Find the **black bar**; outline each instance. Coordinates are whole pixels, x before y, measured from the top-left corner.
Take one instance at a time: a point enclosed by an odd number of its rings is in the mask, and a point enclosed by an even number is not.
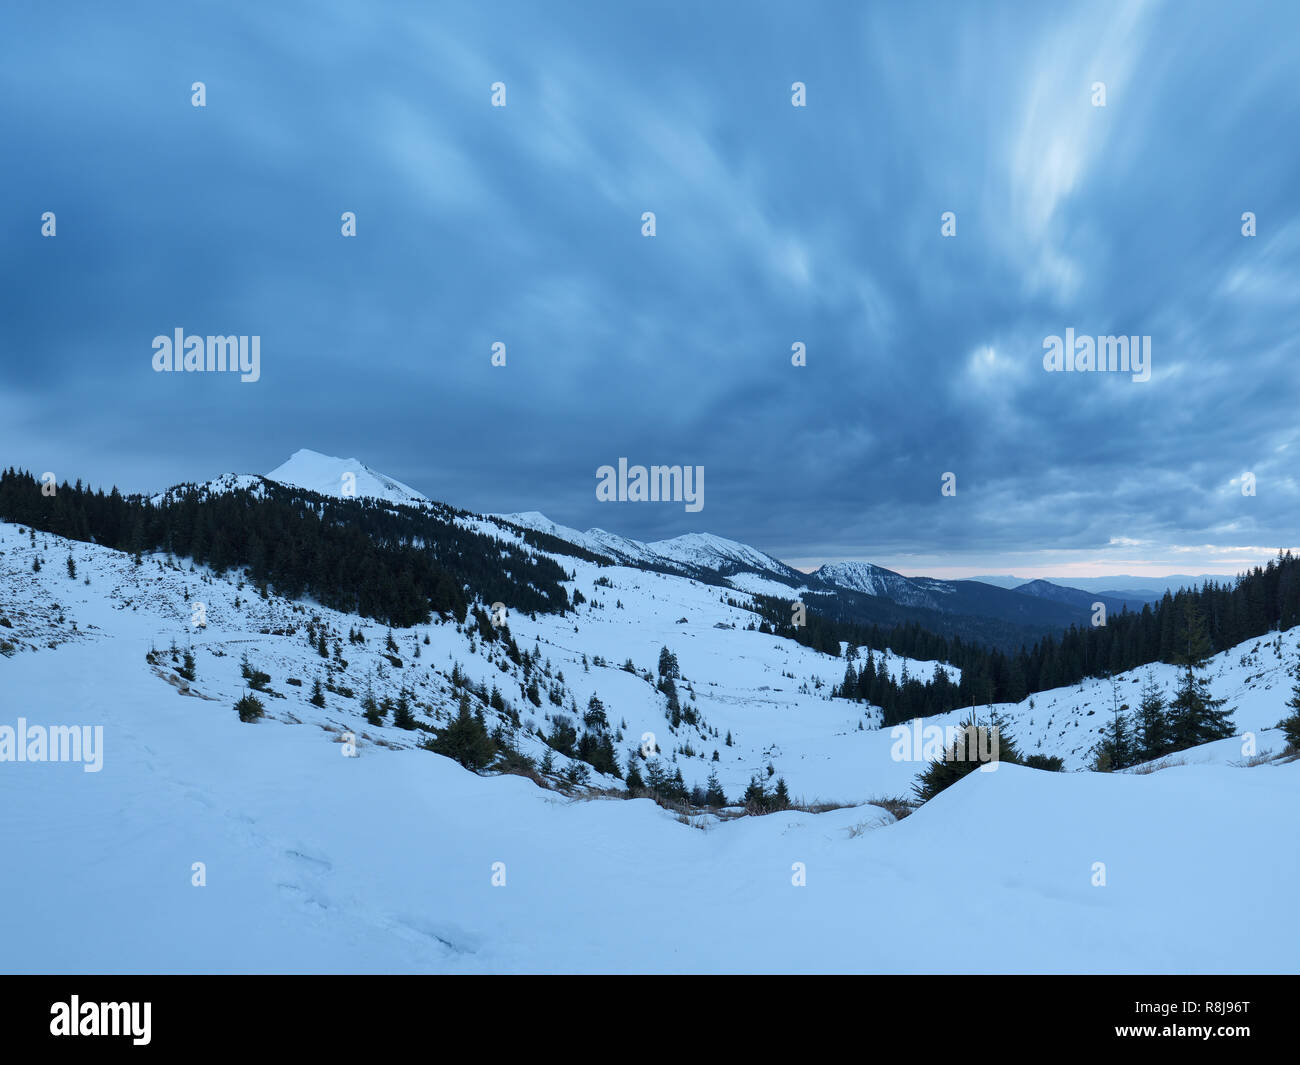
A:
[[[587,1049],[628,1050],[649,1040],[666,1050],[680,1039],[695,1057],[703,1042],[734,1050],[748,1045],[773,1053],[781,1038],[808,1041],[809,1052],[840,1031],[863,1052],[908,1045],[923,1054],[952,1040],[974,1046],[1100,1049],[1157,1045],[1180,1054],[1201,1046],[1217,1054],[1280,1049],[1292,1043],[1299,976],[861,976],[784,978],[773,976],[592,977],[284,976],[67,976],[5,977],[0,992],[0,1044],[13,1062],[53,1051],[102,1052],[110,1042],[132,1053],[174,1054],[188,1051],[290,1049],[296,1053],[364,1051],[416,1042],[441,1057],[468,1038],[464,1053],[538,1052],[552,1040]],[[148,1043],[139,1046],[127,1035],[53,1035],[50,1029],[57,1003],[70,1004],[75,994],[84,1013],[87,1004],[120,1003],[150,1004]],[[1214,1028],[1209,1038],[1179,1030]],[[1151,1034],[1118,1033],[1136,1027],[1155,1029]]]

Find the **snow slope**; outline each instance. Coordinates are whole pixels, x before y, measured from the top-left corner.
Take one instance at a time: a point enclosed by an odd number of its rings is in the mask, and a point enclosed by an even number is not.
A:
[[[1172,756],[1170,761],[1210,761],[1229,765],[1252,756],[1247,736],[1254,738],[1255,752],[1280,752],[1285,744],[1277,723],[1290,712],[1284,708],[1295,680],[1290,674],[1300,654],[1300,627],[1280,634],[1250,640],[1211,658],[1205,667],[1214,696],[1227,699],[1227,708],[1233,711],[1238,738],[1220,741]],[[1131,714],[1140,701],[1139,688],[1150,675],[1172,698],[1181,672],[1173,665],[1157,663],[1117,675],[1114,687],[1105,679],[1088,679],[1079,684],[1037,693],[1017,704],[992,704],[1004,718],[1021,750],[1061,756],[1067,769],[1082,769],[1091,763],[1091,752],[1113,720],[1115,700]],[[954,723],[966,710],[930,719],[937,723]]]
[[[896,741],[871,708],[828,698],[845,662],[750,629],[756,615],[725,601],[736,593],[679,576],[564,559],[586,602],[569,617],[508,618],[519,647],[541,651],[542,706],[522,698],[521,677],[498,650],[449,623],[396,632],[398,666],[384,656],[385,627],[272,595],[157,555],[134,567],[130,556],[0,524],[0,690],[0,722],[103,725],[105,766],[0,762],[0,836],[11,875],[0,879],[0,970],[23,971],[602,971],[1295,971],[1300,934],[1285,918],[1300,862],[1293,840],[1300,763],[1246,766],[1242,740],[1206,745],[1150,775],[1049,774],[1008,765],[973,775],[900,823],[870,800],[906,794],[921,764],[893,757]],[[794,796],[853,804],[838,810],[684,824],[646,800],[570,799],[518,777],[479,777],[417,746],[423,734],[364,722],[358,696],[407,687],[425,724],[445,723],[455,704],[454,666],[473,683],[497,686],[520,713],[519,747],[538,758],[546,749],[534,731],[598,693],[619,733],[619,755],[653,732],[668,768],[701,785],[713,768],[734,799],[753,775],[785,777]],[[1230,699],[1240,731],[1255,731],[1258,751],[1275,750],[1300,628],[1227,651],[1210,662],[1213,691]],[[1060,754],[1072,770],[1084,766],[1112,700],[1110,684],[1088,681],[1001,708],[1023,750]],[[665,644],[678,656],[681,701],[698,709],[701,727],[670,729],[663,697],[645,677]],[[244,688],[238,665],[244,655],[272,676],[265,721],[241,725],[231,707]],[[307,621],[340,642],[346,668],[307,643]],[[183,685],[167,648],[194,649],[196,680]],[[316,676],[341,685],[317,709],[306,698]],[[1130,704],[1147,669],[1117,681]],[[192,862],[206,862],[207,887],[191,886]],[[341,733],[355,734],[359,757],[342,757]],[[1093,862],[1105,862],[1108,887],[1093,887]],[[906,661],[910,674],[928,677],[935,663]],[[504,862],[505,887],[493,887],[494,863]],[[1172,686],[1172,668],[1153,666],[1158,681]],[[905,662],[892,654],[884,664],[897,677]],[[1212,923],[1230,910],[1231,931]],[[961,711],[926,723],[956,723]],[[802,862],[807,886],[792,885]],[[198,602],[208,624],[192,624]]]
[[[427,752],[368,749],[351,759],[322,731],[274,721],[242,726],[226,708],[178,697],[164,685],[140,689],[133,664],[111,640],[6,661],[5,712],[44,722],[102,722],[107,735],[104,770],[88,775],[74,765],[5,765],[0,773],[0,828],[10,875],[0,889],[0,967],[10,972],[823,972],[1115,972],[1294,972],[1300,939],[1288,914],[1300,865],[1293,839],[1300,764],[1244,770],[1215,766],[1181,767],[1143,777],[1049,774],[1012,766],[970,777],[901,823],[872,807],[740,819],[702,831],[679,823],[647,801],[566,801],[519,778],[481,778]],[[206,887],[191,886],[194,862],[205,862]],[[1106,887],[1093,886],[1095,862],[1105,862]],[[801,863],[806,887],[793,885]]]

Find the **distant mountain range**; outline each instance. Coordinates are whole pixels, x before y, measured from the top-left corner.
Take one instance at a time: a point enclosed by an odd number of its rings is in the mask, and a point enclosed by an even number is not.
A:
[[[688,577],[752,594],[803,600],[830,616],[863,624],[891,625],[913,623],[938,633],[1010,648],[1073,625],[1090,625],[1096,603],[1103,603],[1108,613],[1140,611],[1145,604],[1158,601],[1167,586],[1200,584],[1203,578],[1085,578],[1072,583],[999,577],[963,580],[908,577],[869,562],[827,563],[809,575],[752,546],[703,531],[645,543],[598,528],[582,531],[556,523],[537,511],[479,516],[457,512],[459,521],[481,527],[506,527],[546,538],[538,544],[551,552],[570,544],[576,555],[597,557],[613,564]],[[380,499],[396,506],[453,510],[355,459],[340,459],[303,448],[264,479],[330,496]],[[209,491],[254,485],[263,478],[231,475],[208,483]]]
[[[782,583],[800,584],[808,579],[805,575],[773,557],[747,545],[707,533],[689,533],[674,538],[645,543],[595,528],[583,532],[557,524],[538,512],[490,516],[518,527],[542,532],[627,565],[712,572],[725,577],[747,573],[773,578]]]
[[[1052,584],[1115,597],[1154,602],[1162,598],[1166,590],[1173,592],[1181,588],[1196,588],[1208,581],[1221,583],[1233,579],[1222,574],[1205,574],[1197,575],[1173,574],[1159,577],[1148,577],[1121,575],[1087,578],[1083,577],[1049,577],[1041,580]],[[1009,575],[980,575],[969,579],[1010,589],[1023,589],[1036,581]]]
[[[1135,593],[1108,591],[1091,591],[1058,584],[1042,579],[1037,579],[1016,587],[1015,592],[1069,604],[1091,611],[1099,601],[1103,603],[1108,611],[1128,610],[1138,612],[1147,604],[1160,601],[1161,595],[1149,593]]]

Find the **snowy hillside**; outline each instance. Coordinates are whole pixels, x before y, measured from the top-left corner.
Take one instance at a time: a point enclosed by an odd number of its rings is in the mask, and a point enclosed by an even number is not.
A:
[[[762,631],[744,593],[685,576],[558,555],[575,608],[565,613],[508,612],[501,633],[470,616],[393,630],[373,621],[260,589],[236,570],[222,575],[162,553],[129,554],[0,522],[0,726],[102,726],[102,768],[7,759],[0,765],[0,831],[11,866],[25,873],[0,890],[5,968],[17,971],[1080,971],[1293,971],[1300,941],[1286,913],[1300,857],[1288,844],[1300,793],[1300,764],[1275,756],[1300,629],[1250,641],[1210,660],[1211,688],[1233,708],[1239,737],[1180,753],[1151,773],[1044,772],[1011,765],[973,774],[897,822],[924,758],[899,752],[899,730],[880,729],[878,709],[829,696],[846,662]],[[692,789],[715,777],[733,805],[751,780],[784,781],[799,808],[760,816],[673,810],[621,797],[624,782],[556,752],[542,736],[582,719],[594,696],[603,705],[619,762],[640,747]],[[996,706],[1023,752],[1061,756],[1068,770],[1083,769],[1116,700],[1132,705],[1147,675],[1172,690],[1174,668],[1158,665]],[[421,744],[451,721],[463,696],[542,771],[550,790],[521,775],[476,775]],[[405,487],[358,464],[300,452],[269,479],[323,486],[354,472],[358,493],[405,503]],[[768,557],[712,536],[640,545],[689,566],[729,557],[758,571]],[[875,666],[896,679],[959,669],[878,652]],[[675,659],[682,716],[676,727],[657,672],[665,647]],[[413,728],[399,728],[390,702],[378,725],[363,715],[365,695],[409,702]],[[242,724],[233,708],[257,674],[266,718]],[[1189,934],[1227,900],[1233,903],[1233,934]],[[520,533],[472,515],[458,519],[539,556]],[[74,939],[47,935],[66,912],[91,914]],[[536,514],[523,527],[567,537]],[[586,773],[587,785],[555,790],[572,772]],[[956,724],[969,708],[917,724]],[[200,862],[207,885],[191,886]]]
[[[35,548],[12,525],[0,524],[0,570],[6,588],[0,608],[13,627],[5,632],[20,654],[94,641],[120,644],[144,681],[160,671],[144,661],[149,648],[194,647],[197,678],[189,689],[220,704],[224,715],[246,686],[238,667],[245,651],[272,677],[272,689],[286,699],[269,701],[268,710],[333,728],[349,727],[391,747],[413,747],[423,736],[391,727],[372,728],[360,718],[359,699],[369,687],[380,693],[406,686],[432,710],[424,717],[431,725],[445,721],[454,705],[453,667],[487,688],[498,685],[531,726],[548,729],[548,714],[578,716],[594,693],[609,707],[624,749],[639,746],[649,732],[689,785],[703,784],[714,767],[729,796],[741,793],[750,777],[773,765],[800,797],[849,801],[906,790],[915,769],[890,763],[883,733],[866,731],[877,719],[870,709],[828,696],[843,671],[843,661],[750,629],[756,615],[725,604],[726,591],[674,576],[573,562],[574,584],[587,598],[575,617],[509,615],[508,624],[521,649],[539,648],[547,672],[542,687],[563,692],[562,701],[534,706],[521,694],[522,672],[506,662],[497,646],[473,640],[473,626],[434,624],[396,632],[401,667],[394,667],[384,651],[387,627],[324,608],[257,594],[252,586],[154,556],[137,568],[129,555],[37,533]],[[653,670],[664,645],[678,656],[684,705],[696,707],[702,724],[672,733],[665,718],[665,699],[644,674]],[[313,617],[332,645],[341,640],[346,669],[307,643],[306,626]],[[306,702],[314,677],[331,677],[353,697],[331,693],[323,710]],[[880,663],[892,674],[930,675],[935,664],[882,654]],[[540,739],[521,729],[518,742],[527,753],[540,757],[547,749]],[[880,760],[879,774],[863,773],[863,759]],[[191,623],[197,603],[203,603],[205,628]],[[70,552],[78,575],[70,580],[64,564]],[[366,636],[364,646],[346,640],[352,629]],[[42,572],[32,573],[32,560],[44,558]],[[629,659],[639,672],[622,669]]]
[[[932,972],[1177,972],[1294,971],[1298,935],[1286,920],[1300,866],[1293,838],[1300,764],[1246,770],[1197,765],[1142,777],[1048,774],[1011,766],[966,780],[899,824],[874,807],[740,819],[699,831],[646,801],[568,801],[516,777],[481,778],[427,752],[371,749],[346,759],[329,733],[277,721],[245,727],[222,705],[179,697],[163,684],[139,687],[134,664],[107,643],[21,657],[4,665],[7,691],[36,722],[102,721],[107,735],[104,771],[87,775],[74,766],[17,765],[0,772],[0,817],[8,861],[24,875],[7,879],[0,919],[6,969],[33,972]],[[71,913],[82,915],[75,936],[51,935]],[[1105,862],[1106,887],[1093,886],[1095,862]],[[1231,899],[1230,929],[1212,923]],[[192,887],[195,862],[202,862],[206,887]],[[1167,828],[1194,824],[1194,837]]]
[[[1276,725],[1287,712],[1284,707],[1295,681],[1291,674],[1300,653],[1300,628],[1250,641],[1211,658],[1206,666],[1212,692],[1232,709],[1238,738],[1219,741],[1169,756],[1162,761],[1168,764],[1207,762],[1229,765],[1241,762],[1255,754],[1280,753],[1286,744]],[[1039,692],[1018,703],[993,703],[992,708],[1005,722],[1017,744],[1025,752],[1061,756],[1067,769],[1078,770],[1091,765],[1091,753],[1112,721],[1116,703],[1130,716],[1139,703],[1138,689],[1150,676],[1170,698],[1177,686],[1181,670],[1169,664],[1157,663],[1117,675],[1113,688],[1110,680],[1091,678],[1076,685]],[[954,724],[971,713],[970,708],[926,719],[926,724]],[[1255,752],[1243,748],[1247,734],[1254,738]],[[974,708],[982,720],[988,717],[989,705]]]
[[[17,652],[0,662],[6,720],[103,725],[103,771],[85,774],[78,765],[6,764],[0,774],[0,825],[12,869],[0,916],[7,968],[22,971],[384,972],[635,971],[1292,971],[1300,939],[1285,914],[1300,861],[1289,841],[1300,790],[1300,763],[1232,769],[1228,755],[1144,776],[1047,773],[1011,766],[973,775],[900,823],[874,805],[686,825],[648,801],[570,800],[517,777],[477,777],[444,758],[404,745],[401,730],[365,727],[338,696],[319,712],[284,679],[320,671],[303,638],[273,631],[304,619],[293,606],[150,559],[140,568],[88,545],[71,545],[79,578],[66,576],[64,542],[3,527],[4,611]],[[782,723],[771,757],[804,790],[826,773],[853,800],[900,790],[910,775],[881,755],[884,733],[853,734],[843,711],[813,695],[776,690],[782,666],[806,681],[817,664],[757,633],[711,628],[728,610],[682,580],[627,572],[602,597],[625,597],[625,608],[593,607],[589,621],[596,644],[643,659],[672,625],[656,619],[690,608],[695,616],[671,633],[685,673],[715,719],[752,744],[725,763],[736,782]],[[649,723],[641,681],[617,670],[575,668],[571,624],[527,633],[621,714]],[[242,649],[273,674],[269,720],[244,726],[231,711]],[[147,650],[173,638],[196,647],[197,677],[186,696],[144,661]],[[423,656],[402,668],[431,674],[468,653],[452,626],[432,626]],[[1262,646],[1257,664],[1222,667],[1219,680],[1257,694],[1262,719],[1270,659]],[[1232,934],[1189,934],[1233,899]],[[209,605],[209,629],[185,635],[198,596]],[[69,911],[86,915],[75,938],[49,935]],[[341,729],[357,730],[359,757],[342,757]],[[349,671],[380,670],[348,647]],[[35,551],[48,558],[40,574],[29,573]],[[1106,887],[1094,886],[1097,861],[1105,863]],[[1195,824],[1195,838],[1167,828]],[[201,861],[205,887],[191,886]]]

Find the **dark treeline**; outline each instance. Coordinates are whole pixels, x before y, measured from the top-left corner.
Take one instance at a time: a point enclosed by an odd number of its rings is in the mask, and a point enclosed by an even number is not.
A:
[[[914,623],[886,628],[831,621],[810,610],[804,626],[794,627],[790,602],[763,597],[759,600],[765,629],[826,653],[838,654],[841,641],[866,650],[847,666],[844,681],[834,694],[882,706],[886,725],[970,705],[1022,701],[1028,694],[1126,671],[1155,662],[1180,664],[1186,659],[1189,633],[1203,628],[1210,655],[1254,637],[1300,624],[1300,561],[1288,551],[1227,583],[1212,583],[1166,595],[1154,606],[1110,616],[1103,626],[1072,627],[1057,636],[1046,636],[1013,654],[929,632]],[[938,671],[931,678],[907,677],[896,682],[878,666],[870,652],[887,650],[911,658],[949,662],[962,670],[961,683],[954,684]]]
[[[464,622],[472,595],[527,612],[565,612],[570,604],[561,582],[568,576],[556,562],[452,523],[456,512],[447,507],[409,508],[369,499],[336,499],[262,480],[254,490],[242,487],[219,493],[188,485],[172,490],[156,502],[112,491],[108,494],[65,483],[48,495],[31,474],[10,469],[0,475],[0,518],[81,542],[92,542],[141,557],[141,552],[164,551],[222,571],[246,568],[251,582],[290,598],[310,596],[326,606],[401,627],[428,621],[434,614]]]
[[[1029,615],[1019,618],[982,614],[974,607],[967,613],[898,604],[884,598],[839,588],[829,592],[809,588],[803,595],[809,609],[826,619],[869,629],[874,625],[885,631],[908,628],[920,632],[1012,654],[1044,636],[1057,634],[1074,620],[1081,624],[1088,614],[1084,611],[1021,594],[1028,607]],[[1056,608],[1057,619],[1048,621],[1033,616],[1042,608]],[[1018,593],[1008,592],[1013,598]]]

